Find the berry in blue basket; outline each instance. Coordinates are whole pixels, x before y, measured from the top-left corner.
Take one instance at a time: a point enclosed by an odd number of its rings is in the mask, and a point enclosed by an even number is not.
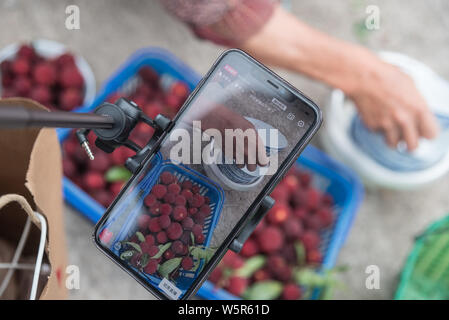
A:
[[[328,208],[321,208],[316,212],[316,216],[318,217],[321,222],[321,227],[324,228],[331,226],[334,218],[332,211]]]
[[[49,62],[45,61],[38,63],[34,66],[33,73],[33,78],[36,83],[42,85],[50,86],[54,84],[56,82],[57,78],[57,71],[53,64]]]
[[[176,199],[176,195],[172,193],[167,192],[164,197],[163,200],[165,202],[169,204],[174,204],[174,203]]]
[[[270,274],[267,269],[263,268],[256,271],[253,275],[253,280],[256,282],[262,281],[270,279]]]
[[[177,221],[181,221],[185,219],[187,216],[187,210],[185,207],[181,206],[177,206],[173,209],[173,213],[172,215],[173,219]]]
[[[322,195],[322,199],[321,200],[323,205],[329,207],[331,207],[332,206],[334,202],[333,197],[329,194],[325,193],[327,194]]]
[[[145,236],[145,241],[148,245],[152,246],[150,245],[154,245],[155,241],[155,239],[153,235],[149,234]]]
[[[147,207],[152,207],[155,203],[156,205],[157,200],[155,196],[154,195],[150,193],[150,194],[145,197],[144,201],[145,205],[149,206]]]
[[[288,239],[296,239],[302,234],[304,230],[303,226],[301,222],[298,218],[294,217],[290,217],[290,218],[286,220],[283,224],[283,229],[285,234]]]
[[[322,255],[320,251],[321,250],[316,249],[315,250],[311,250],[307,251],[306,256],[307,263],[312,264],[320,264],[322,261]]]
[[[184,244],[189,245],[193,244],[190,242],[192,242],[191,235],[191,231],[189,230],[185,230],[182,235],[179,240],[181,240]]]
[[[170,224],[170,225],[167,229],[167,235],[170,240],[176,240],[180,238],[183,232],[182,225],[176,222],[174,222]]]
[[[284,286],[281,298],[284,300],[297,300],[301,298],[302,293],[300,288],[297,284],[293,283],[289,283]]]
[[[194,262],[193,264],[193,259],[190,257],[184,257],[181,261],[181,265],[184,270],[189,270],[193,268]]]
[[[151,219],[151,217],[149,215],[143,214],[138,217],[137,222],[139,229],[144,230],[147,228]]]
[[[93,161],[89,161],[88,164],[88,168],[93,171],[105,172],[109,167],[111,163],[110,159],[106,153],[102,152],[99,152],[95,154],[95,158]]]
[[[287,202],[289,198],[289,191],[285,185],[281,184],[279,184],[273,191],[270,196],[277,202]]]
[[[202,234],[203,230],[203,229],[202,225],[198,224],[195,224],[192,228],[192,234],[193,232],[194,236],[198,236],[198,235]]]
[[[151,244],[145,241],[139,244],[141,249],[143,253],[148,253],[151,249],[153,247],[154,243]],[[137,241],[136,242],[137,244]]]
[[[299,172],[298,175],[299,180],[303,188],[308,188],[310,186],[312,179],[312,175],[306,172]]]
[[[220,280],[221,280],[223,275],[223,271],[221,267],[219,266],[217,266],[211,273],[210,272],[209,279],[212,283],[217,284],[218,284]]]
[[[163,203],[162,205],[161,203],[160,210],[160,214],[164,216],[164,215],[166,216],[170,215],[170,214],[172,211],[173,210],[171,205],[167,203]]]
[[[191,230],[194,224],[194,222],[192,218],[190,217],[186,217],[182,222],[182,226],[184,230]],[[190,235],[190,232],[189,233]]]
[[[322,229],[323,227],[322,221],[321,220],[319,216],[315,213],[311,214],[309,214],[303,221],[306,228],[311,230],[318,231]]]
[[[149,259],[148,263],[147,264],[144,269],[144,272],[151,275],[152,274],[153,274],[157,271],[158,265],[158,261],[155,259]]]
[[[185,197],[181,195],[177,195],[175,198],[174,205],[179,206],[185,206],[187,202]]]
[[[307,250],[312,250],[318,248],[318,247],[320,243],[320,238],[317,232],[310,230],[306,230],[300,238],[302,243],[306,249]]]
[[[288,175],[283,179],[282,183],[287,189],[289,192],[290,193],[291,193],[299,189],[301,185],[299,179],[294,175]]]
[[[148,228],[151,232],[152,232],[156,233],[160,231],[161,231],[161,227],[159,223],[159,219],[157,218],[153,218],[149,221]]]
[[[199,235],[195,235],[195,243],[198,244],[203,244],[205,240],[205,238],[204,234],[197,234]]]
[[[84,81],[83,77],[80,72],[76,66],[77,65],[69,65],[65,67],[64,67],[61,72],[59,76],[59,83],[65,88],[69,88],[82,89],[84,85]]]
[[[257,254],[259,251],[258,245],[256,241],[254,239],[250,238],[244,243],[244,244],[241,250],[240,254],[245,257],[250,257]]]
[[[248,285],[248,279],[241,277],[237,276],[233,276],[229,278],[227,287],[226,288],[230,293],[235,295],[237,296],[241,296],[244,292],[246,289]]]
[[[259,246],[262,252],[271,253],[278,250],[282,247],[284,243],[284,239],[283,235],[277,227],[271,226],[267,226],[264,230],[257,234],[257,238]]]
[[[165,171],[161,173],[160,178],[161,183],[165,185],[168,185],[174,182],[175,182],[176,179],[174,175],[171,173],[167,171]]]
[[[105,182],[103,178],[103,175],[97,172],[89,172],[85,177],[85,183],[86,189],[90,190],[103,189],[105,186]]]
[[[198,212],[194,214],[193,213],[192,217],[195,223],[199,225],[203,225],[204,224],[206,215],[202,214],[204,213]]]
[[[305,192],[305,198],[306,202],[305,205],[308,210],[314,210],[318,208],[320,204],[321,198],[321,194],[317,189],[313,188],[308,188]]]
[[[159,216],[160,215],[160,211],[161,203],[158,201],[150,207],[149,210],[150,213],[155,216]]]
[[[167,215],[162,215],[158,218],[159,220],[159,224],[161,227],[161,228],[165,229],[171,224],[171,220],[169,216]]]
[[[184,244],[181,240],[177,240],[175,241],[174,241],[171,247],[171,250],[176,254],[181,254],[183,251]]]
[[[266,219],[272,224],[276,224],[276,225],[284,223],[290,216],[290,212],[291,212],[290,208],[287,204],[283,203],[275,203],[275,205],[271,208],[267,214]]]
[[[188,189],[184,189],[181,191],[181,195],[188,201],[192,199],[193,197],[193,192]]]
[[[158,246],[154,245],[153,245],[148,248],[148,251],[144,252],[147,253],[151,257],[155,256],[159,251],[159,250]]]
[[[199,212],[205,215],[206,216],[210,214],[211,213],[211,209],[209,205],[207,204],[202,205],[199,209]]]
[[[301,219],[301,220],[306,218],[308,215],[309,214],[307,210],[303,207],[299,207],[299,208],[294,209],[293,213],[296,218]]]
[[[198,208],[189,208],[188,211],[189,215],[193,216],[198,212]]]
[[[139,76],[148,84],[150,84],[156,86],[158,82],[159,76],[155,70],[147,66],[143,66],[145,67],[140,68],[138,72]]]
[[[233,269],[237,269],[243,266],[244,264],[244,259],[234,252],[232,251],[228,251],[224,257],[222,261],[224,265]]]
[[[192,198],[187,200],[192,207],[200,208],[203,204],[204,206],[204,201],[205,201],[203,196],[199,194],[194,194]]]
[[[181,191],[181,186],[180,188],[179,184],[175,183],[170,183],[172,184],[169,184],[167,188],[169,193],[176,195],[180,193]]]
[[[174,252],[170,249],[169,249],[165,251],[163,255],[164,259],[169,260],[175,257],[175,256]]]
[[[183,181],[181,185],[182,189],[191,190],[193,186],[192,182],[188,180],[184,180],[186,181]]]
[[[164,197],[167,192],[167,188],[165,185],[161,184],[157,184],[152,188],[151,193],[152,194],[158,199],[162,199]]]
[[[167,241],[168,240],[167,235],[165,231],[160,231],[159,233],[158,231],[156,238],[158,243],[161,244],[165,244]]]
[[[197,185],[193,185],[191,189],[192,193],[199,193],[200,191],[200,187]]]

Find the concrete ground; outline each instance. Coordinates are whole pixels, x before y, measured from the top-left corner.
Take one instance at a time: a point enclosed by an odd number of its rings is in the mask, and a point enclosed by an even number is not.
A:
[[[157,1],[119,0],[76,1],[48,0],[0,0],[0,48],[14,42],[42,38],[52,39],[64,43],[75,52],[83,55],[92,66],[99,85],[132,53],[139,48],[147,46],[160,46],[171,51],[200,73],[204,74],[223,48],[195,39],[184,26],[165,13]],[[420,191],[400,192],[385,190],[368,190],[347,241],[339,256],[338,265],[346,265],[350,268],[342,277],[346,288],[339,291],[335,297],[341,299],[389,299],[393,297],[404,261],[413,244],[413,239],[431,222],[444,216],[449,210],[449,176]],[[449,80],[449,65],[446,60],[449,55],[449,2],[442,0],[394,0],[351,0],[343,1],[321,0],[291,0],[290,5],[295,15],[316,27],[332,35],[351,41],[360,42],[375,50],[385,49],[402,52],[423,61]],[[109,298],[122,299],[152,299],[151,295],[96,250],[91,240],[92,224],[71,208],[66,206],[66,223],[70,263],[79,266],[81,274],[81,289],[71,291],[71,297],[75,299]],[[316,101],[320,105],[324,106],[330,90],[322,85],[297,75],[281,72],[287,79]],[[364,32],[358,27],[365,16],[365,7],[370,4],[379,5],[381,17],[380,31]],[[65,27],[65,7],[70,4],[78,4],[81,12],[81,30],[68,31]],[[380,290],[369,290],[365,288],[366,267],[373,264],[380,267]]]

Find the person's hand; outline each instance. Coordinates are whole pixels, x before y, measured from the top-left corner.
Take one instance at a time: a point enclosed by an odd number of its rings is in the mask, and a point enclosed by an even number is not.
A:
[[[422,137],[430,139],[437,135],[439,128],[435,118],[429,109],[425,101],[417,89],[412,79],[396,67],[384,62],[374,56],[367,61],[364,60],[362,76],[358,79],[359,83],[349,95],[356,105],[362,119],[365,124],[369,129],[383,132],[387,142],[391,147],[396,147],[399,141],[405,141],[410,151],[414,150],[418,145],[418,139]]]

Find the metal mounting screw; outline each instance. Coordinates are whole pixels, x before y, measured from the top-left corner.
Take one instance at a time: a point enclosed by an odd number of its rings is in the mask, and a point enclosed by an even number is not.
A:
[[[94,156],[92,151],[91,150],[88,142],[86,141],[84,141],[81,145],[84,149],[90,160],[94,160]]]

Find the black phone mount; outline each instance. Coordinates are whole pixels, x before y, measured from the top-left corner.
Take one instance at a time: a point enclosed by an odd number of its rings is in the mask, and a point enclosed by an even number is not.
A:
[[[87,136],[92,129],[97,137],[95,141],[95,145],[104,152],[109,153],[113,152],[117,147],[124,146],[136,152],[136,154],[126,160],[125,165],[131,172],[135,173],[147,156],[152,152],[155,144],[164,132],[168,132],[174,124],[171,120],[160,114],[156,116],[154,120],[145,115],[139,107],[135,103],[124,98],[120,98],[114,104],[110,103],[104,103],[95,109],[94,114],[112,118],[114,124],[111,128],[79,129],[76,134],[82,147],[85,149],[89,157],[93,160],[93,155],[89,146]],[[244,244],[261,220],[274,204],[275,201],[270,197],[266,196],[258,207],[251,212],[242,230],[229,245],[229,249],[237,253],[241,250]],[[141,147],[131,140],[129,138],[130,133],[140,121],[141,121],[154,128],[155,132],[152,137],[146,145]]]

